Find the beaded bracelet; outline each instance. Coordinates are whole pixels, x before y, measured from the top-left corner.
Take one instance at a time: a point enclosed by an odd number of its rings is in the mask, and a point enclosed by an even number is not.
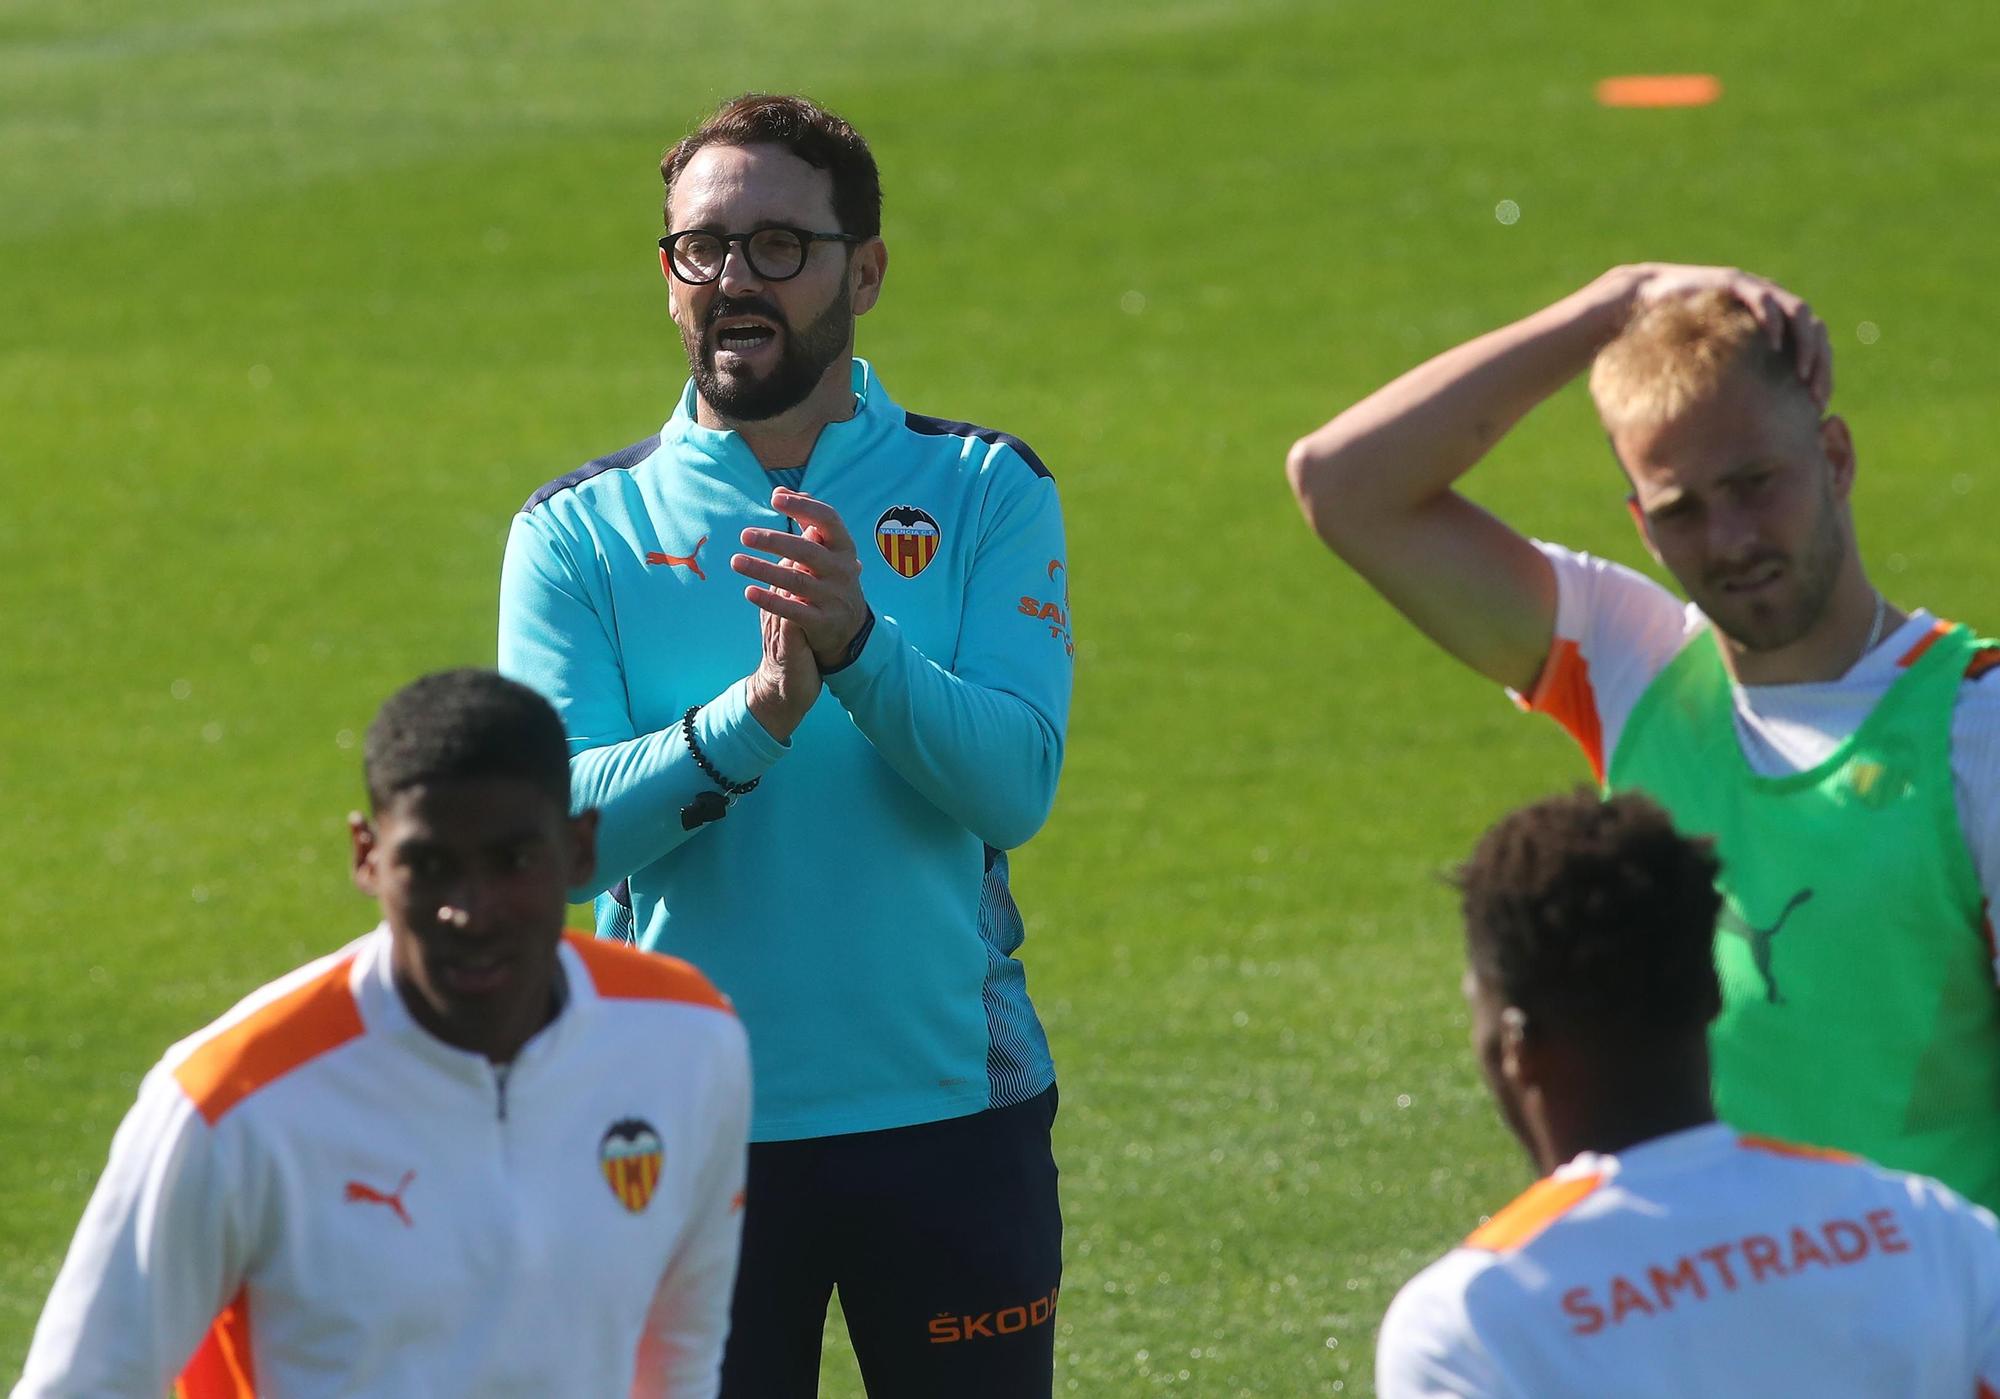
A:
[[[691,831],[704,824],[721,819],[736,799],[756,788],[761,778],[742,784],[732,784],[716,769],[698,745],[695,735],[694,720],[701,706],[692,706],[683,713],[680,726],[685,745],[702,773],[721,790],[704,790],[679,811],[683,829]]]

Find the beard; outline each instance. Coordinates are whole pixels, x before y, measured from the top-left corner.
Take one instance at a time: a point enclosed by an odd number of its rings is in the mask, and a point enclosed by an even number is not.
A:
[[[796,334],[784,314],[774,303],[759,297],[728,298],[718,294],[697,331],[683,329],[682,338],[699,394],[722,417],[736,422],[760,422],[786,412],[804,402],[851,343],[854,320],[848,286],[844,277],[833,303]],[[778,363],[761,377],[745,371],[724,372],[718,368],[710,330],[723,317],[754,315],[767,319],[777,330],[780,347]]]
[[[1803,639],[1825,616],[1846,555],[1838,508],[1829,481],[1821,497],[1818,518],[1802,552],[1794,560],[1771,554],[1730,572],[1739,577],[1776,557],[1792,572],[1787,596],[1767,601],[1739,602],[1723,589],[1717,577],[1711,576],[1700,608],[1720,631],[1748,651],[1765,652],[1783,649]]]

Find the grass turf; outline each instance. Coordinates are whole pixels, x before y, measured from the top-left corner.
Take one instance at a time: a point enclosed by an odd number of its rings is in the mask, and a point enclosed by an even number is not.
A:
[[[885,172],[891,279],[860,340],[901,402],[1019,432],[1053,465],[1065,497],[1079,638],[1076,714],[1058,813],[1015,863],[1032,984],[1059,1056],[1068,1243],[1057,1388],[1084,1394],[1367,1393],[1372,1330],[1396,1285],[1526,1181],[1464,1054],[1451,901],[1436,877],[1506,805],[1585,775],[1562,740],[1432,653],[1308,539],[1278,470],[1290,439],[1421,356],[1536,306],[1619,260],[1730,260],[1792,281],[1828,316],[1863,467],[1857,507],[1873,565],[1894,598],[2000,626],[1981,583],[1995,421],[1988,207],[1992,18],[1964,11],[1950,58],[1931,25],[1860,3],[1690,4],[1632,16],[1575,0],[1515,5],[999,1],[962,14],[903,0],[852,13],[786,0],[747,9],[622,1],[550,11],[527,0],[16,2],[0,21],[0,463],[10,639],[0,663],[10,942],[0,992],[0,1375],[12,1373],[118,1118],[159,1050],[259,982],[360,931],[371,912],[345,885],[340,817],[359,798],[355,738],[383,694],[420,669],[491,658],[497,558],[509,514],[535,484],[656,426],[684,372],[653,263],[659,149],[713,100],[751,85],[812,91],[868,132]],[[1534,532],[1638,562],[1586,404],[1574,388],[1527,422],[1475,479],[1478,496]],[[1720,74],[1719,105],[1680,112],[1605,112],[1590,97],[1597,77],[1636,70]],[[860,1392],[834,1326],[826,1393]]]

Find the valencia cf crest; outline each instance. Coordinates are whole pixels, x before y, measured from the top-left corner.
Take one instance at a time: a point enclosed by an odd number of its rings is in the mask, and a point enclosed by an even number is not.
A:
[[[649,1203],[661,1173],[663,1162],[663,1146],[655,1130],[643,1120],[627,1118],[614,1123],[600,1141],[600,1160],[602,1172],[613,1193],[627,1210],[635,1214],[643,1211]]]
[[[914,577],[925,569],[936,555],[942,533],[934,517],[915,506],[899,505],[887,510],[879,517],[875,527],[875,539],[884,560],[904,578]]]

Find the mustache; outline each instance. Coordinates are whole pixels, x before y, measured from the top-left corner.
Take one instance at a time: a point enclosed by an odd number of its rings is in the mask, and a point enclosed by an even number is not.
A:
[[[1767,552],[1755,556],[1749,560],[1709,570],[1705,581],[1712,586],[1721,586],[1738,580],[1760,571],[1772,564],[1783,566],[1789,562],[1787,556],[1777,552]]]
[[[790,327],[782,311],[773,303],[760,297],[731,298],[719,295],[710,304],[703,322],[704,333],[710,330],[720,319],[739,316],[758,316],[768,321],[780,330],[789,333]]]

